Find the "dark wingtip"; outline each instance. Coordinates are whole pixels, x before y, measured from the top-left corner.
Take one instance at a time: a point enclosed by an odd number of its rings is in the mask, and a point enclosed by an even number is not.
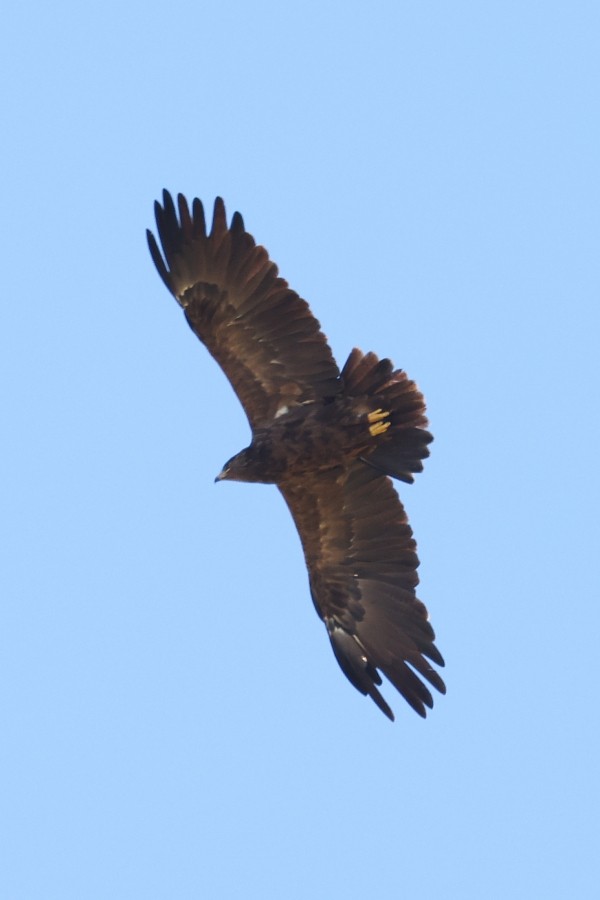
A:
[[[396,720],[393,712],[378,690],[373,686],[369,693],[369,695],[379,708],[389,720],[393,722]]]
[[[215,236],[223,233],[227,231],[227,226],[225,205],[223,200],[221,197],[217,196],[214,203],[213,219],[211,231],[211,236]]]
[[[154,263],[162,280],[170,292],[176,297],[176,293],[171,275],[171,254],[177,247],[182,229],[173,198],[171,194],[166,188],[162,190],[162,205],[158,200],[153,204],[160,247],[152,232],[147,231],[148,246]]]
[[[363,694],[370,696],[377,706],[390,720],[394,722],[394,715],[391,709],[377,688],[382,682],[381,676],[375,667],[368,662],[363,650],[356,637],[333,621],[325,622],[333,651],[342,671],[355,688]]]
[[[230,229],[233,232],[245,232],[245,227],[242,215],[238,212],[234,212],[232,219]]]
[[[203,203],[198,198],[194,198],[192,205],[193,232],[195,237],[199,236],[204,238],[206,235],[206,222]]]
[[[159,275],[169,291],[173,293],[173,289],[170,280],[170,275],[153,233],[148,228],[146,231],[147,242],[151,256]]]
[[[435,644],[431,643],[426,647],[421,648],[421,652],[431,660],[441,667],[445,667],[445,661]],[[432,638],[436,636],[432,634]]]
[[[190,215],[190,211],[186,197],[182,193],[178,193],[177,198],[177,207],[182,230],[188,237],[191,236],[193,229],[192,219]]]
[[[175,215],[175,205],[171,194],[167,189],[163,189],[162,195],[163,197],[163,203],[162,205],[165,212],[170,215]]]

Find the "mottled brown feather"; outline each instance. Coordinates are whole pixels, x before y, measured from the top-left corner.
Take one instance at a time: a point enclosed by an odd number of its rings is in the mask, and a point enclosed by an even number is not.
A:
[[[282,408],[335,396],[340,392],[339,370],[317,320],[312,314],[307,303],[291,290],[262,246],[258,246],[244,228],[242,217],[237,212],[228,228],[223,201],[219,197],[215,202],[212,229],[207,235],[203,205],[194,199],[191,212],[184,196],[178,195],[177,210],[169,193],[164,191],[162,205],[154,204],[162,255],[155,237],[148,231],[150,252],[162,279],[181,305],[192,329],[221,366],[239,398],[253,428],[267,425]]]
[[[444,683],[425,657],[443,666],[443,660],[434,643],[434,634],[424,605],[416,597],[418,559],[415,542],[404,509],[390,480],[357,460],[351,467],[334,469],[307,477],[301,482],[284,482],[279,486],[296,524],[303,545],[313,598],[318,613],[327,625],[332,619],[347,633],[358,638],[370,667],[382,671],[418,713],[424,716],[426,706],[432,707],[432,696],[408,664],[444,694]],[[391,718],[389,707],[382,705],[371,691],[371,682],[367,691]]]

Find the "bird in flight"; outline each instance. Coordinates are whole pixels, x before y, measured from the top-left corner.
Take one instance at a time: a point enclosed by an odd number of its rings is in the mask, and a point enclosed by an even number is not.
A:
[[[216,479],[277,484],[296,525],[304,552],[313,603],[326,628],[336,660],[351,683],[393,721],[394,714],[380,692],[382,672],[416,712],[423,717],[434,702],[425,681],[444,694],[445,684],[430,662],[444,666],[424,604],[416,596],[418,558],[412,532],[391,477],[410,484],[421,469],[433,436],[426,430],[425,400],[417,385],[389,361],[353,348],[342,369],[338,368],[324,334],[306,302],[289,287],[266,252],[245,229],[241,215],[236,212],[228,226],[223,199],[215,199],[212,226],[208,232],[202,203],[196,198],[190,206],[180,193],[176,204],[166,190],[162,202],[154,205],[161,250],[152,232],[147,232],[150,253],[163,282],[183,309],[189,326],[223,369],[247,414],[252,433],[251,444],[230,459]]]

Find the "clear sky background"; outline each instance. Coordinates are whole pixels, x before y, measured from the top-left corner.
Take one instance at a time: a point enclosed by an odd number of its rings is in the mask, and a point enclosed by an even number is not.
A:
[[[1,895],[9,900],[253,898],[595,898],[600,875],[598,687],[599,578],[599,163],[600,11],[597,2],[183,2],[29,2],[9,3],[2,24],[1,382],[2,444],[0,681]],[[389,356],[419,382],[426,395],[435,442],[423,476],[401,490],[420,548],[422,589],[446,662],[447,693],[424,722],[387,686],[397,720],[393,725],[343,678],[311,603],[300,545],[282,499],[273,487],[212,483],[223,462],[249,441],[247,421],[222,372],[193,335],[151,265],[144,234],[162,187],[211,200],[221,194],[316,312],[340,362],[354,345]]]

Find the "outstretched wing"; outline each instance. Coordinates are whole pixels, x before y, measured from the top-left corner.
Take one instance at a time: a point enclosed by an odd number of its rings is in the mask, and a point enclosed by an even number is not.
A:
[[[196,198],[190,211],[186,198],[178,194],[178,213],[169,192],[164,191],[162,204],[154,204],[162,254],[152,233],[147,232],[150,251],[161,278],[183,308],[191,328],[224,370],[243,406],[253,428],[268,424],[281,409],[335,395],[340,391],[339,371],[325,337],[307,303],[291,290],[262,246],[257,246],[252,236],[246,232],[241,215],[235,212],[229,228],[222,198],[216,198],[211,232],[207,234],[203,205]]]
[[[358,460],[350,467],[333,469],[280,485],[301,537],[309,574],[312,597],[318,613],[326,624],[335,655],[342,669],[353,685],[364,694],[368,694],[391,720],[395,717],[377,688],[382,683],[380,669],[414,709],[423,717],[433,704],[432,696],[421,677],[445,694],[445,684],[428,660],[443,666],[444,662],[434,643],[435,636],[424,605],[416,598],[418,560],[415,543],[404,509],[390,480]]]

